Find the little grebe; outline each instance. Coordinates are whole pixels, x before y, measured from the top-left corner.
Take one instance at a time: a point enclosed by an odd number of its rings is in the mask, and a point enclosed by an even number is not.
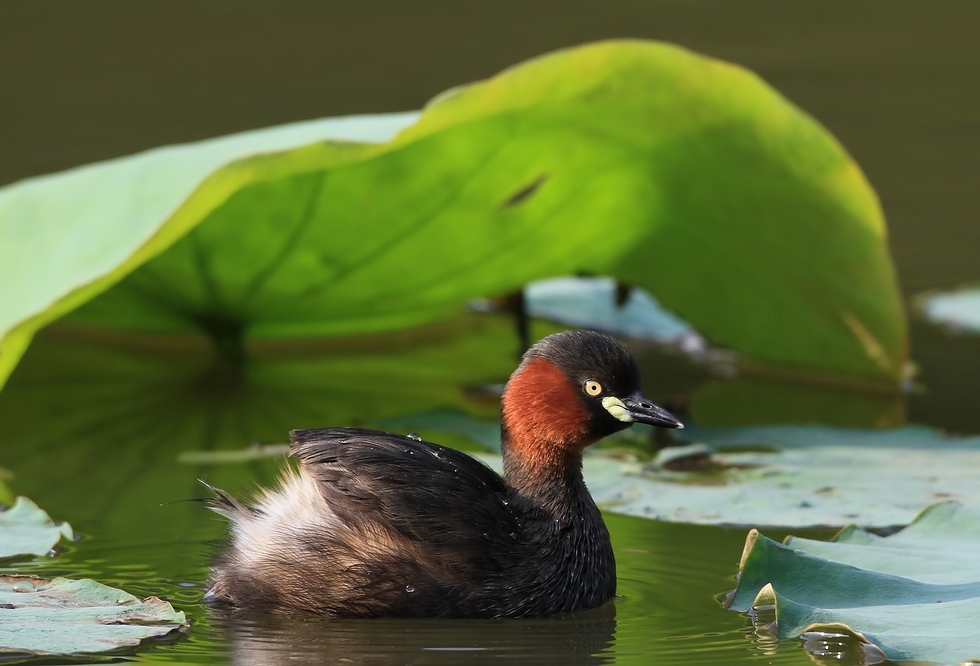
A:
[[[278,490],[264,490],[250,506],[214,488],[213,509],[231,520],[231,542],[213,569],[207,599],[245,609],[355,617],[422,616],[485,618],[552,615],[598,606],[615,596],[615,562],[608,532],[582,478],[582,449],[636,422],[671,428],[683,427],[675,417],[642,395],[638,368],[630,352],[618,341],[597,333],[581,331],[552,334],[529,349],[503,392],[501,438],[504,478],[465,453],[396,434],[365,429],[341,428],[291,431],[292,451],[300,469],[286,473]]]

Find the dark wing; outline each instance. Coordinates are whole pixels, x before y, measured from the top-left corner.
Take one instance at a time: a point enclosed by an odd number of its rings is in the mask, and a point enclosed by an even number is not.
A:
[[[495,546],[507,548],[519,540],[520,524],[508,499],[508,490],[500,476],[481,462],[464,453],[441,446],[382,431],[351,428],[332,428],[291,431],[292,454],[318,482],[323,497],[337,515],[349,525],[370,528],[378,523],[423,545],[434,555],[445,549],[457,556],[466,551],[470,554],[469,560],[478,566],[487,566]]]

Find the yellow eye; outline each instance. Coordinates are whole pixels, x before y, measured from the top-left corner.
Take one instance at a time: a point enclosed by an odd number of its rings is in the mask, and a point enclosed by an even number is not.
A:
[[[602,386],[597,382],[593,380],[585,381],[584,389],[587,394],[591,396],[597,396],[602,393]]]

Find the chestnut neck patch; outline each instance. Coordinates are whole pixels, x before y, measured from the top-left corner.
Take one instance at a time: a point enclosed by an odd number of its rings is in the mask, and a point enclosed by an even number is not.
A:
[[[566,466],[571,453],[578,460],[582,449],[593,442],[589,429],[591,415],[580,394],[580,389],[551,362],[542,358],[532,358],[527,361],[509,381],[502,402],[502,421],[506,440],[504,444],[505,465],[515,464],[522,468],[543,471]]]

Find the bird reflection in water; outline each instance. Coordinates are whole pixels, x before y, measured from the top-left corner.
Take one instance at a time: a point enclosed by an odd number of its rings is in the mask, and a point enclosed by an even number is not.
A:
[[[287,616],[237,611],[215,607],[209,608],[209,619],[214,628],[226,636],[232,657],[231,663],[241,666],[260,666],[318,664],[475,664],[488,663],[588,665],[606,664],[614,660],[611,651],[616,630],[616,604],[608,603],[598,608],[550,618],[485,620],[400,619],[388,618],[366,620]]]

